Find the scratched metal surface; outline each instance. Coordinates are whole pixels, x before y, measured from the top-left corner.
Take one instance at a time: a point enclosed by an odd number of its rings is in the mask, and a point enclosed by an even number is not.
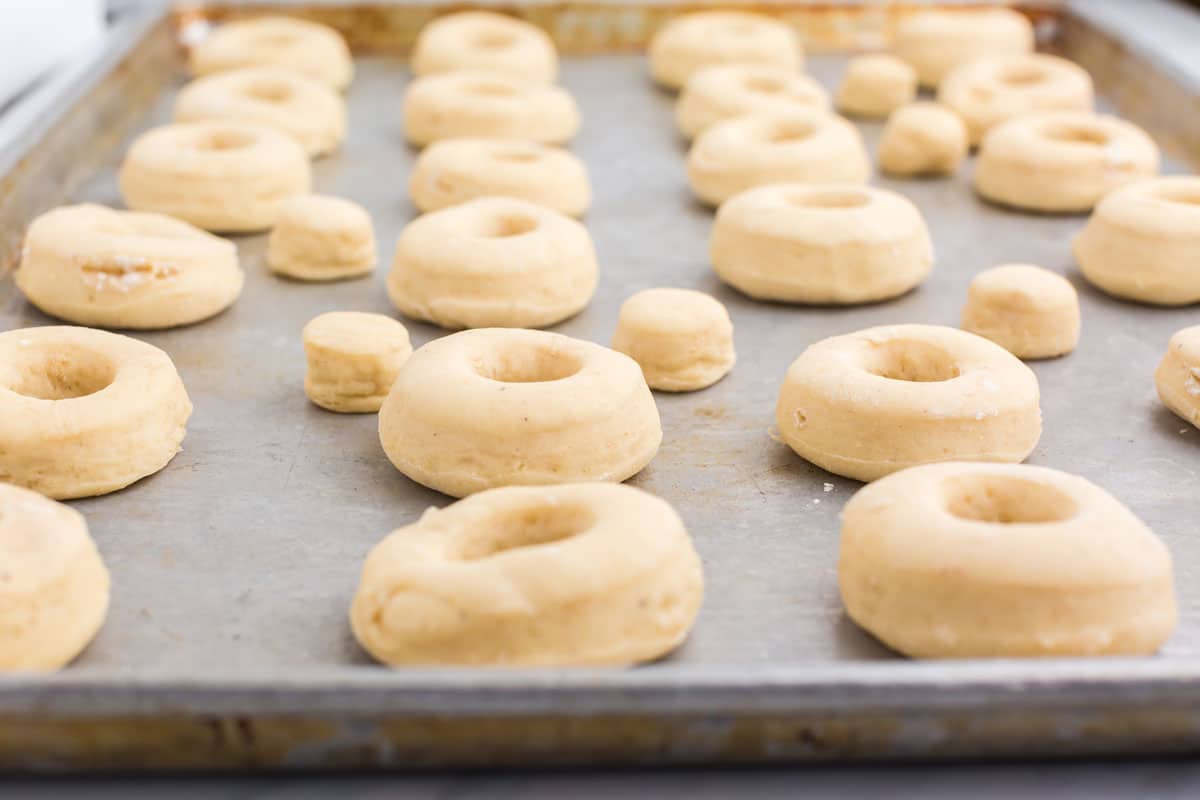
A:
[[[632,483],[667,499],[681,511],[705,563],[707,599],[690,641],[672,657],[641,669],[584,674],[388,672],[370,663],[350,636],[346,615],[364,554],[387,532],[448,499],[413,484],[392,468],[379,446],[374,417],[328,414],[305,401],[300,328],[314,315],[339,308],[391,313],[383,283],[397,235],[414,214],[405,187],[415,155],[400,139],[399,108],[408,73],[401,60],[362,58],[349,95],[350,135],[340,154],[315,164],[316,190],[350,197],[368,207],[376,224],[381,264],[370,278],[322,286],[273,278],[264,267],[265,236],[236,238],[248,279],[242,299],[225,315],[192,327],[142,336],[173,356],[196,407],[182,452],[163,472],[119,493],[72,504],[85,514],[114,579],[111,613],[97,640],[73,666],[55,678],[0,681],[0,711],[116,712],[231,707],[241,711],[339,711],[415,705],[462,710],[622,708],[637,701],[676,711],[704,709],[706,686],[739,686],[760,712],[798,702],[836,714],[884,703],[893,680],[925,687],[908,699],[920,704],[941,696],[966,709],[1034,680],[1063,703],[1108,697],[1127,691],[1129,701],[1195,679],[1200,638],[1199,517],[1200,433],[1159,407],[1151,374],[1173,331],[1196,322],[1196,309],[1151,309],[1107,298],[1081,282],[1068,248],[1084,217],[1034,217],[988,207],[970,192],[970,165],[955,179],[875,182],[906,194],[924,210],[936,244],[937,266],[925,286],[894,302],[842,310],[755,303],[718,283],[705,255],[712,214],[692,201],[684,177],[684,146],[673,126],[671,97],[650,85],[641,56],[618,55],[567,59],[562,79],[581,105],[585,124],[572,149],[590,166],[596,201],[586,220],[603,268],[596,298],[582,314],[553,330],[606,344],[619,306],[632,292],[655,285],[710,291],[729,307],[735,325],[738,365],[726,380],[700,393],[656,395],[666,435],[659,455]],[[981,269],[1012,260],[1040,264],[1065,274],[1080,290],[1085,328],[1080,348],[1067,358],[1032,365],[1041,383],[1046,432],[1030,461],[1087,476],[1112,491],[1166,540],[1175,558],[1182,624],[1160,658],[1141,661],[914,665],[901,661],[854,627],[842,613],[835,578],[839,511],[859,485],[811,467],[770,436],[774,402],[786,366],[812,341],[874,325],[909,322],[956,324],[969,279]],[[4,277],[0,282],[0,329],[49,324]],[[123,143],[72,198],[120,206],[115,180]],[[841,57],[813,57],[809,70],[831,90],[842,69]],[[162,95],[140,129],[168,120],[173,97]],[[431,326],[406,321],[416,345],[442,334]],[[880,125],[860,125],[873,151]],[[829,689],[821,697],[799,691],[803,686]],[[276,691],[233,692],[250,685]]]

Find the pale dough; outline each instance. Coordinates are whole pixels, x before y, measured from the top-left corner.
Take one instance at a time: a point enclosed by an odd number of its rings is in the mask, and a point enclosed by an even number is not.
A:
[[[1163,403],[1173,412],[1194,426],[1200,427],[1200,326],[1193,326],[1179,331],[1171,337],[1166,354],[1155,372],[1155,381],[1158,394]]]
[[[407,330],[399,322],[384,315],[363,312],[337,311],[322,314],[309,321],[303,329],[303,343],[307,360],[305,391],[312,403],[331,411],[346,413],[373,413],[378,411],[404,363],[412,353]]]
[[[324,281],[360,276],[372,272],[377,261],[376,243],[371,218],[363,207],[347,199],[323,195],[299,195],[288,199],[281,204],[277,223],[268,240],[267,262],[273,272],[301,280]]]
[[[401,232],[386,287],[393,304],[408,317],[430,321],[445,328],[538,327],[552,325],[578,313],[589,303],[598,282],[598,267],[591,237],[580,222],[542,206],[513,198],[485,197],[418,217]]]
[[[921,86],[937,87],[945,75],[958,65],[988,55],[1031,52],[1035,44],[1033,27],[1028,18],[1011,9],[990,9],[930,10],[915,13],[899,22],[893,38],[893,53],[915,67]]]
[[[830,103],[828,93],[816,80],[791,69],[767,64],[725,64],[701,68],[689,78],[676,104],[676,121],[685,138],[692,139],[717,122],[741,115],[763,113],[784,113],[798,109],[828,110]]]
[[[30,302],[46,313],[77,324],[120,329],[155,329],[191,324],[216,315],[237,301],[245,280],[234,244],[176,219],[158,214],[114,210],[103,206],[88,204],[56,208],[36,218],[28,229],[20,265],[14,280]]]
[[[309,192],[311,181],[310,163],[304,149],[291,137],[275,129],[258,124],[210,121],[172,124],[155,128],[135,138],[119,170],[119,187],[126,204],[133,210],[155,212],[172,216],[213,232],[245,233],[266,230],[275,224],[281,204],[289,197]]]
[[[190,54],[190,70],[197,76],[249,66],[274,66],[296,71],[338,90],[346,89],[353,77],[353,64],[347,43],[335,29],[313,22],[289,17],[270,16],[231,22],[217,28],[213,33],[193,47]]]
[[[807,348],[788,370],[776,406],[776,422],[784,442],[805,459],[830,472],[867,482],[918,464],[955,460],[1021,462],[1032,452],[1041,435],[1038,380],[1032,371],[1008,351],[982,337],[948,327],[910,324],[874,328],[823,340]]]
[[[1040,267],[1022,264],[1010,264],[996,267],[980,273],[970,283],[967,302],[962,315],[962,328],[995,342],[1021,359],[1040,359],[1057,357],[1071,352],[1078,343],[1081,323],[1078,295],[1073,286],[1062,276]]]
[[[108,609],[110,579],[83,517],[73,509],[28,490],[0,482],[0,672],[56,670],[72,661],[93,639],[102,625]]]
[[[529,23],[503,14],[479,10],[452,13],[434,20],[422,28],[414,47],[411,62],[412,72],[417,76],[463,70],[475,70],[509,75],[526,80],[550,83],[556,79],[558,69],[556,49],[552,40],[543,30]]]
[[[1103,489],[1082,478],[1039,466],[954,463],[917,467],[892,475],[860,490],[843,510],[839,572],[841,594],[850,617],[889,647],[915,658],[996,658],[1143,655],[1157,652],[1177,624],[1172,559],[1164,544],[1132,512]]]
[[[636,361],[600,345],[549,332],[517,329],[478,329],[436,339],[417,350],[402,369],[379,414],[380,437],[387,456],[400,471],[417,482],[452,496],[462,496],[500,486],[624,480],[639,472],[656,454],[662,435],[657,407]]]
[[[954,175],[967,155],[969,147],[966,126],[957,114],[933,102],[916,102],[898,109],[889,116],[881,135],[878,156],[879,169],[886,174],[899,177],[929,175]]]
[[[917,207],[898,193],[873,187],[790,184],[777,184],[756,188],[733,197],[719,208],[709,244],[713,268],[722,280],[755,299],[818,304],[854,304],[881,301],[904,293],[921,283],[933,268],[933,246],[925,223]]]
[[[704,594],[702,564],[677,513],[664,501],[633,487],[608,484],[573,484],[553,487],[507,487],[480,493],[441,510],[429,508],[418,521],[395,531],[371,550],[349,615],[356,639],[377,659],[392,666],[433,665],[527,667],[602,665],[628,665],[656,659],[680,646],[694,622]]]
[[[640,291],[625,301],[620,310],[612,348],[633,358],[641,367],[648,384],[652,389],[668,391],[692,391],[705,388],[717,382],[731,370],[736,359],[733,338],[733,326],[726,308],[712,296],[698,291],[674,288],[657,288]]]
[[[655,34],[649,46],[650,69],[655,80],[666,88],[677,89],[683,87],[694,73],[705,67],[722,64],[758,64],[779,67],[795,73],[803,68],[803,53],[798,36],[790,27],[779,21],[757,14],[734,11],[703,11],[683,15],[671,20]]]
[[[917,78],[915,69],[903,60],[887,54],[869,54],[855,57],[850,60],[837,92],[836,105],[839,111],[849,115],[866,118],[884,118],[896,109],[913,101],[917,92]]]
[[[165,467],[180,449],[192,405],[170,357],[160,349],[128,337],[87,328],[61,326],[15,329],[0,334],[0,482],[13,483],[61,500],[112,493]]]

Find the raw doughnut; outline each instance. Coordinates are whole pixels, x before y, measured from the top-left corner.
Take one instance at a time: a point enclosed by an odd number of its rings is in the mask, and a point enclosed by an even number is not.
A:
[[[419,483],[452,496],[462,496],[498,486],[568,483],[580,481],[623,481],[640,471],[656,454],[662,434],[657,408],[639,366],[631,358],[596,344],[548,332],[517,329],[479,329],[436,339],[417,350],[405,365],[380,411],[379,428],[384,450],[398,470]]]
[[[556,50],[551,38],[538,27],[506,15],[485,11],[464,11],[439,18],[422,28],[415,44],[411,64],[413,73],[417,76],[463,70],[474,70],[513,76],[525,80],[550,83],[556,79],[558,68]]]
[[[219,73],[195,80],[180,91],[175,104],[174,118],[177,123],[210,120],[257,123],[274,128],[296,139],[310,156],[320,156],[334,152],[343,140],[346,130],[346,110],[343,98],[326,85],[294,71],[276,67],[249,67]]]
[[[305,382],[305,392],[312,402],[330,411],[349,413],[373,413],[379,410],[401,367],[412,353],[407,331],[400,323],[384,315],[360,312],[341,311],[321,314],[308,322],[303,331],[303,341],[308,366]]]
[[[920,211],[903,196],[885,189],[866,187],[777,184],[746,191],[720,206],[713,229],[710,250],[713,267],[722,280],[754,298],[801,303],[852,304],[878,301],[904,294],[927,277],[933,265],[933,247]]]
[[[1151,654],[1171,635],[1176,619],[1171,556],[1162,542],[1120,502],[1088,480],[1054,470],[1028,465],[955,463],[915,467],[860,489],[843,510],[838,580],[848,616],[889,647],[916,658],[988,658]]]
[[[267,262],[273,272],[301,280],[316,281],[334,280],[366,274],[372,271],[377,261],[376,245],[372,221],[368,213],[359,205],[343,198],[321,195],[300,195],[286,199],[280,206],[279,217],[268,241]]]
[[[1080,331],[1080,313],[1078,297],[1074,287],[1064,278],[1043,268],[1021,264],[1009,264],[989,269],[976,276],[970,283],[967,303],[962,314],[962,328],[995,342],[1019,358],[1038,359],[1058,357],[1072,351],[1078,342]]]
[[[993,128],[983,140],[975,173],[975,189],[986,199],[1009,206],[1041,212],[1080,212],[1089,210],[1109,191],[1158,172],[1159,156],[1155,143],[1145,132],[1132,124],[1114,117],[1081,112],[1044,112],[1021,116]]]
[[[1041,434],[1038,382],[1033,372],[1005,349],[981,337],[951,328],[929,325],[899,325],[869,329],[827,339],[810,346],[788,369],[777,404],[776,421],[785,442],[801,456],[829,472],[868,482],[899,470],[924,463],[956,460],[1021,462],[1031,453]]]
[[[404,99],[403,113],[406,137],[413,145],[424,146],[438,140],[457,137],[483,137],[529,140],[547,144],[560,144],[570,141],[580,129],[580,114],[572,96],[561,87],[523,80],[493,72],[459,71],[419,77],[410,84]]]
[[[1173,335],[1169,343],[1167,352],[1155,373],[1156,388],[1161,401],[1173,412],[1191,424],[1200,427],[1200,326],[1193,326],[1182,330]]]
[[[27,231],[22,259],[14,280],[32,304],[47,314],[79,324],[122,329],[155,329],[190,324],[210,317],[229,307],[240,295],[244,280],[235,245],[174,218],[156,214],[113,210],[103,206],[87,204],[59,207],[36,218]]]
[[[254,19],[231,22],[219,27],[208,37],[193,47],[190,56],[190,70],[196,76],[248,66],[273,66],[293,70],[339,90],[347,88],[353,76],[353,64],[346,42],[336,30],[318,23],[286,17],[261,17]]]
[[[425,215],[412,222],[401,232],[387,286],[392,303],[407,316],[432,322],[446,328],[519,327],[546,327],[576,314],[588,304],[596,288],[598,273],[595,251],[588,232],[578,221],[539,205],[511,198],[487,197]]]
[[[417,522],[392,532],[368,555],[351,611],[351,625],[358,640],[375,658],[389,665],[538,666],[625,665],[657,659],[683,642],[700,608],[703,591],[702,565],[679,516],[666,502],[633,487],[607,484],[575,484],[555,487],[506,487],[481,493],[440,510],[429,508]]]
[[[192,407],[179,376],[168,355],[152,345],[127,337],[88,328],[51,326],[0,332],[0,482],[15,483],[59,500],[107,494],[163,469],[179,450]]]
[[[915,68],[922,86],[937,87],[945,75],[958,65],[988,55],[1028,52],[1034,50],[1034,33],[1030,21],[1018,12],[1007,9],[974,9],[954,11],[933,10],[916,13],[900,22],[893,38],[893,52]]]
[[[421,152],[410,176],[409,191],[414,204],[422,212],[434,211],[485,196],[513,197],[542,205],[569,216],[582,216],[590,206],[591,192],[586,167],[578,157],[563,149],[526,141],[478,138],[455,138],[436,142]]]
[[[710,295],[692,290],[672,288],[642,290],[626,300],[621,308],[611,348],[632,357],[641,367],[647,383],[653,389],[668,391],[691,391],[705,388],[717,382],[731,370],[735,361],[732,323],[725,307]]]
[[[938,101],[958,113],[966,123],[971,144],[978,144],[988,130],[1005,121],[1034,111],[1091,111],[1094,104],[1092,80],[1086,71],[1072,62],[1055,56],[1035,53],[1015,53],[976,59],[958,66],[944,78],[938,90]]]
[[[290,196],[309,192],[312,174],[305,150],[292,138],[272,128],[254,124],[210,121],[172,124],[155,128],[139,136],[131,145],[119,172],[120,191],[127,205],[134,210],[156,212],[175,217],[208,230],[234,233],[262,231],[275,225],[281,203]]]
[[[787,68],[760,64],[727,64],[701,68],[689,78],[676,104],[676,121],[685,138],[692,139],[712,125],[729,118],[754,113],[784,113],[798,109],[828,110],[829,98],[823,87],[813,79]]]
[[[803,67],[803,53],[797,34],[786,24],[761,15],[732,11],[706,11],[683,15],[672,20],[656,33],[649,46],[650,72],[659,84],[672,89],[682,88],[694,73],[704,67],[723,64],[757,64],[777,67],[796,73]]]
[[[697,138],[688,155],[687,168],[690,185],[699,198],[710,205],[718,205],[739,192],[764,184],[790,182],[863,184],[870,178],[870,162],[861,137],[854,125],[839,116],[816,110],[797,110],[788,113],[752,115],[729,119],[711,126]]]
[[[957,114],[935,103],[929,102],[917,102],[898,109],[889,116],[882,133],[879,147],[878,160],[881,171],[894,176],[938,175],[953,175],[968,154],[968,137],[965,125]]]
[[[0,672],[56,670],[72,661],[94,638],[106,616],[109,600],[109,576],[81,515],[73,509],[28,490],[0,482],[0,637]]]
[[[1137,182],[1105,196],[1073,243],[1074,255],[1085,277],[1093,284],[1110,294],[1143,302],[1164,305],[1182,305],[1200,302],[1200,178],[1175,176]]]
[[[836,100],[838,110],[847,114],[866,118],[885,117],[898,108],[910,102],[915,98],[917,90],[917,79],[915,70],[906,62],[888,54],[868,54],[851,59],[838,90]]]

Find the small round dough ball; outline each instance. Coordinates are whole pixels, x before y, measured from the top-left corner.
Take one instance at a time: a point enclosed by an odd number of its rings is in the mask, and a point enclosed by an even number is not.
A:
[[[291,17],[267,16],[235,21],[220,26],[210,35],[192,48],[189,59],[191,72],[197,76],[249,66],[271,66],[289,69],[316,79],[337,90],[346,89],[353,76],[353,63],[346,41],[335,29],[318,23]]]
[[[733,326],[726,308],[713,297],[702,292],[675,288],[656,288],[638,292],[622,304],[611,348],[628,355],[640,365],[648,385],[653,389],[679,392],[703,389],[717,382],[731,370],[736,359],[733,341]]]
[[[1036,266],[1010,263],[981,272],[970,283],[967,303],[962,314],[962,328],[995,342],[1021,359],[1040,359],[1057,357],[1071,352],[1078,343],[1080,331],[1080,312],[1077,292],[1066,279],[1048,270]]]
[[[548,34],[534,25],[507,15],[480,10],[454,13],[441,17],[426,25],[421,31],[414,46],[411,63],[413,73],[417,76],[463,70],[478,70],[509,75],[526,80],[551,83],[557,78],[558,67],[555,46]]]
[[[1173,412],[1194,426],[1200,427],[1200,325],[1182,329],[1171,337],[1166,354],[1155,372],[1156,387],[1161,401]]]
[[[813,78],[783,67],[759,64],[727,64],[706,67],[695,72],[689,79],[676,104],[676,121],[685,138],[692,139],[714,124],[733,117],[761,113],[785,113],[799,109],[828,110],[830,103],[827,91]]]
[[[402,366],[412,353],[408,332],[398,321],[384,315],[360,312],[339,311],[322,314],[309,321],[303,331],[303,341],[308,367],[305,382],[305,392],[313,403],[327,410],[344,413],[373,413],[379,410]]]
[[[966,126],[958,115],[937,103],[929,102],[918,102],[897,109],[889,117],[882,133],[878,155],[879,168],[885,173],[894,176],[953,175],[966,157],[969,149]]]
[[[899,22],[893,40],[893,53],[915,67],[921,86],[937,87],[945,75],[958,65],[987,55],[1031,52],[1034,48],[1035,40],[1033,26],[1027,17],[1012,9],[990,9],[931,10],[915,13]]]
[[[281,204],[279,219],[268,240],[267,262],[273,272],[300,280],[311,281],[328,281],[364,275],[372,271],[378,259],[372,221],[367,211],[354,202],[341,198],[322,195],[303,195],[287,199]]]
[[[650,68],[655,81],[667,88],[676,89],[683,87],[694,73],[705,67],[722,64],[765,64],[796,72],[803,68],[803,51],[797,34],[786,24],[762,15],[735,11],[701,11],[680,16],[670,21],[654,35],[649,47]]]
[[[30,490],[0,482],[0,672],[56,670],[72,661],[93,639],[103,623],[109,604],[110,579],[83,517],[73,509]]]
[[[849,115],[867,118],[884,118],[896,109],[910,102],[916,97],[917,81],[916,71],[905,61],[887,54],[871,54],[856,57],[850,60],[836,96],[836,105],[839,111]]]

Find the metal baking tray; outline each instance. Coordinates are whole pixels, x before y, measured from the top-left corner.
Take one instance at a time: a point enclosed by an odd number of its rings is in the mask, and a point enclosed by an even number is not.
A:
[[[382,264],[369,279],[322,286],[271,277],[263,263],[265,236],[236,239],[248,277],[244,296],[229,312],[195,327],[143,335],[174,357],[196,407],[182,452],[163,472],[114,495],[72,503],[85,514],[114,577],[111,615],[96,641],[76,663],[55,676],[0,678],[0,767],[24,769],[286,767],[789,761],[1182,751],[1200,745],[1199,433],[1159,406],[1151,376],[1172,332],[1196,321],[1196,309],[1152,309],[1110,299],[1081,282],[1068,247],[1084,218],[1023,215],[984,205],[969,190],[970,167],[953,179],[877,183],[906,193],[924,210],[937,245],[937,265],[926,285],[893,303],[852,308],[806,308],[753,302],[717,282],[706,257],[711,214],[693,201],[684,180],[684,147],[673,124],[671,97],[651,86],[639,47],[665,9],[631,4],[540,5],[516,8],[556,33],[566,54],[562,78],[581,105],[586,124],[573,148],[590,165],[596,201],[586,220],[603,264],[599,292],[585,312],[555,330],[607,343],[622,299],[644,287],[667,285],[708,290],[729,306],[736,328],[739,364],[728,378],[702,393],[657,396],[666,434],[660,454],[632,483],[667,499],[682,512],[706,566],[707,599],[693,634],[682,650],[660,663],[629,670],[388,670],[370,663],[350,636],[346,615],[363,557],[384,534],[448,499],[407,481],[383,457],[373,416],[330,415],[305,401],[300,330],[310,317],[333,308],[391,312],[383,287],[393,242],[414,213],[405,186],[415,154],[402,142],[398,113],[407,75],[401,52],[434,9],[425,5],[282,5],[339,25],[362,53],[349,95],[351,134],[340,154],[315,163],[316,188],[363,202],[376,223]],[[906,322],[955,324],[971,276],[1007,260],[1035,262],[1066,274],[1081,291],[1085,334],[1075,355],[1033,365],[1042,385],[1045,433],[1030,462],[1080,473],[1110,489],[1166,540],[1176,560],[1180,628],[1159,657],[1141,659],[911,662],[891,654],[851,624],[841,609],[835,577],[840,509],[859,485],[813,468],[772,437],[773,404],[786,367],[809,342],[873,325]],[[61,202],[88,200],[120,206],[114,174],[131,134],[168,119],[173,94],[185,79],[177,36],[204,18],[245,10],[192,4],[174,13],[126,20],[115,33],[113,46],[0,157],[0,329],[47,324],[2,274],[18,258],[22,231],[33,216]],[[1104,93],[1167,144],[1174,173],[1200,158],[1195,91],[1069,7],[1043,13],[1053,45],[1092,69]],[[887,6],[850,4],[779,8],[821,44],[872,44],[893,21]],[[809,68],[829,88],[841,73],[843,55],[816,55]],[[406,322],[417,345],[441,334],[431,326]],[[873,148],[880,125],[861,125]]]

